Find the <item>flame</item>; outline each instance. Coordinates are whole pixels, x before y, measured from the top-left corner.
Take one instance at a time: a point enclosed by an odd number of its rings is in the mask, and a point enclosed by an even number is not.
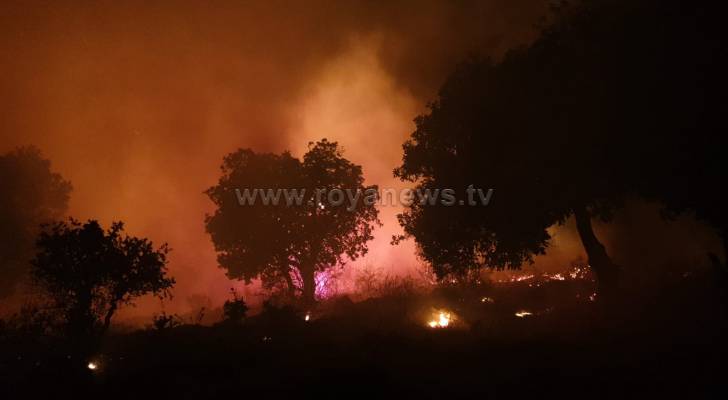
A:
[[[527,316],[531,316],[532,314],[530,311],[522,310],[515,313],[515,315],[516,317],[523,318]]]
[[[510,280],[512,281],[519,282],[532,279],[535,276],[532,274],[528,274],[530,275],[526,275],[515,277],[517,278]]]
[[[93,371],[98,369],[98,364],[94,362],[89,362],[87,365],[87,367],[88,369]]]
[[[555,280],[564,281],[566,278],[560,273],[558,273],[551,276],[550,277],[551,280]]]
[[[543,282],[554,281],[565,281],[569,279],[574,280],[586,280],[591,279],[591,273],[589,267],[590,266],[582,267],[577,266],[567,271],[550,274],[546,273],[540,274],[530,274],[516,275],[496,280],[497,283],[515,283],[533,280],[529,285],[529,287],[539,287]]]
[[[309,321],[310,319],[310,314],[307,313],[304,318],[305,321]]]
[[[428,322],[428,326],[431,328],[445,328],[449,326],[452,318],[451,314],[448,312],[440,311],[433,319]]]

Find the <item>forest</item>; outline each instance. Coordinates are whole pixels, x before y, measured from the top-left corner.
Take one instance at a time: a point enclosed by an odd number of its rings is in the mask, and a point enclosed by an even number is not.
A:
[[[0,7],[3,88],[0,136],[0,393],[3,398],[91,397],[98,398],[215,398],[220,396],[374,398],[577,397],[717,397],[727,388],[721,367],[728,353],[728,220],[722,188],[728,177],[725,117],[726,69],[722,14],[713,2],[674,0],[589,0],[553,3],[485,0],[473,2],[295,2],[289,6],[259,2],[94,5],[9,3]]]

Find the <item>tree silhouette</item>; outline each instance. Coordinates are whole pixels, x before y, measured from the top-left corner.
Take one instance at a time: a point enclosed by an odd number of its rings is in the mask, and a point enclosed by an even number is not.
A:
[[[613,263],[591,227],[593,218],[609,221],[626,196],[636,195],[666,202],[675,210],[701,208],[722,180],[719,134],[704,121],[706,114],[716,123],[715,112],[707,112],[717,104],[703,79],[718,78],[717,68],[714,14],[704,5],[675,1],[589,1],[577,7],[558,8],[554,20],[531,46],[513,51],[500,62],[483,59],[468,60],[450,76],[427,114],[416,118],[417,129],[404,147],[403,162],[394,175],[417,182],[422,187],[464,187],[470,184],[495,188],[495,195],[488,206],[482,209],[414,205],[399,217],[406,233],[414,236],[425,259],[431,262],[439,275],[487,266],[498,268],[517,267],[545,251],[551,239],[546,229],[573,216],[582,242],[603,293],[615,289],[620,269]],[[678,181],[695,188],[694,181],[713,182],[695,195],[675,193]],[[702,170],[710,170],[708,179],[699,179]],[[719,208],[711,207],[718,222]]]
[[[400,178],[418,182],[419,189],[454,188],[462,199],[466,187],[495,188],[495,194],[487,207],[431,206],[416,202],[399,217],[406,234],[414,236],[424,258],[429,261],[440,278],[450,273],[461,274],[480,267],[517,268],[545,251],[550,241],[549,226],[565,222],[572,214],[576,218],[578,232],[603,291],[615,284],[617,269],[592,231],[591,221],[596,215],[608,220],[625,190],[620,181],[606,177],[615,171],[592,157],[591,146],[600,140],[596,134],[588,137],[566,129],[569,123],[574,130],[580,121],[566,119],[557,110],[570,100],[546,85],[559,86],[558,76],[544,75],[537,67],[540,60],[529,52],[517,52],[498,65],[488,60],[474,60],[461,66],[448,80],[428,114],[416,118],[417,129],[404,147],[403,165],[394,172]]]
[[[245,148],[225,156],[222,168],[222,176],[217,185],[205,191],[217,207],[215,213],[206,217],[206,227],[218,253],[218,261],[229,277],[249,281],[259,277],[267,287],[284,284],[292,295],[301,292],[305,301],[312,302],[315,296],[315,273],[343,264],[347,258],[353,260],[367,252],[367,242],[372,239],[372,230],[378,222],[378,211],[375,206],[376,186],[365,186],[361,167],[344,158],[338,143],[324,140],[311,144],[302,161],[292,157],[288,152],[281,154],[259,154]],[[287,202],[282,195],[280,201],[265,204],[261,201],[243,206],[239,204],[236,190],[257,189],[297,189],[303,196],[298,204]],[[329,193],[333,188],[369,194],[368,201],[361,199],[352,207],[347,201],[339,205],[326,202],[326,195],[317,198],[317,190]]]
[[[60,218],[66,210],[72,185],[58,174],[51,171],[49,161],[43,158],[39,150],[34,147],[23,147],[0,156],[0,299],[12,293],[14,288],[27,274],[34,251],[35,239],[41,224]]]
[[[70,335],[74,338],[87,338],[106,331],[114,314],[120,306],[132,304],[135,298],[151,293],[161,298],[170,295],[170,290],[174,284],[174,279],[167,276],[167,256],[169,249],[165,243],[156,250],[148,239],[123,235],[123,223],[114,222],[108,230],[104,231],[97,221],[91,220],[83,224],[73,219],[46,226],[39,236],[37,243],[39,249],[32,263],[31,273],[34,280],[46,293],[54,306],[63,316]]]
[[[519,97],[508,88],[509,69],[486,60],[474,60],[459,67],[440,90],[438,100],[430,105],[430,112],[415,119],[417,128],[405,145],[402,165],[394,171],[400,179],[417,182],[417,189],[454,189],[458,198],[465,198],[465,189],[470,185],[482,188],[495,188],[494,195],[487,207],[467,207],[415,202],[398,218],[406,233],[414,237],[423,258],[429,262],[440,280],[450,274],[465,274],[469,270],[487,266],[495,268],[517,268],[545,250],[549,237],[546,229],[558,219],[547,202],[538,201],[533,197],[548,184],[538,178],[530,163],[537,162],[533,157],[540,154],[539,145],[530,139],[531,131],[526,129]]]
[[[226,300],[223,306],[223,317],[225,322],[236,324],[240,324],[245,318],[246,314],[249,309],[243,298],[239,297],[237,293],[234,289],[231,289],[232,300]]]
[[[717,56],[725,52],[722,38],[726,36],[721,10],[714,4],[702,2],[690,3],[673,0],[672,13],[660,23],[661,40],[653,51],[654,69],[632,80],[645,86],[648,93],[630,98],[634,109],[644,109],[645,102],[649,101],[656,105],[652,114],[638,113],[642,129],[650,128],[652,135],[640,135],[648,141],[642,148],[651,149],[646,162],[643,154],[641,168],[650,175],[650,180],[641,184],[640,191],[647,197],[665,203],[665,216],[671,218],[686,212],[712,227],[723,241],[724,267],[728,258],[728,212],[725,207],[724,185],[728,178],[728,168],[725,150],[728,146],[728,137],[725,133],[725,94],[728,90],[727,74],[728,66],[725,57]],[[716,255],[709,255],[716,266],[720,263]]]

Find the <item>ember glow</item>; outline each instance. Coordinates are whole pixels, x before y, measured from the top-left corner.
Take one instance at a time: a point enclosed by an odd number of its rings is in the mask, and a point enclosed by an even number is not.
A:
[[[98,369],[98,364],[94,362],[89,362],[87,365],[87,367],[88,369],[93,371]]]
[[[539,287],[543,282],[554,281],[581,280],[588,280],[593,281],[594,279],[591,273],[589,266],[576,266],[567,271],[549,274],[550,273],[536,273],[518,274],[495,280],[496,283],[506,284],[524,282],[528,281],[530,287]]]
[[[429,328],[446,328],[450,325],[452,318],[452,313],[444,311],[439,311],[428,323]]]
[[[530,275],[526,275],[518,276],[513,279],[511,279],[511,282],[519,282],[532,279],[535,276],[532,274],[528,274]]]
[[[550,277],[551,280],[557,280],[562,281],[566,279],[561,273],[558,273],[551,276]]]

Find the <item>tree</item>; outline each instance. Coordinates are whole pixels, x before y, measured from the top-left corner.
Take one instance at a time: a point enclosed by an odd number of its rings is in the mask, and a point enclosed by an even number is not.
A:
[[[0,156],[0,276],[0,298],[10,295],[18,283],[27,276],[34,250],[35,241],[40,225],[59,218],[65,213],[72,188],[70,183],[59,174],[51,171],[50,162],[44,158],[36,147],[22,147]]]
[[[455,190],[457,198],[464,199],[467,186],[495,189],[494,196],[486,207],[453,206],[415,202],[398,217],[406,234],[414,237],[422,257],[431,264],[439,279],[451,274],[464,275],[470,270],[483,267],[502,268],[517,268],[537,254],[543,254],[550,238],[546,230],[560,218],[550,204],[537,198],[538,193],[547,194],[548,184],[539,174],[547,175],[547,171],[534,169],[532,163],[540,163],[535,157],[543,155],[539,149],[546,144],[542,136],[533,134],[520,114],[523,110],[520,92],[510,90],[513,71],[486,59],[463,63],[440,90],[438,100],[430,105],[430,112],[415,119],[417,128],[405,145],[402,165],[394,171],[396,177],[416,183],[419,191],[449,188]]]
[[[168,297],[175,282],[173,278],[167,276],[167,256],[169,249],[166,243],[155,249],[151,241],[123,234],[123,223],[116,222],[105,232],[95,219],[82,224],[74,219],[70,219],[45,226],[37,241],[38,251],[32,263],[31,273],[34,280],[45,292],[54,306],[64,318],[69,334],[78,339],[93,336],[97,333],[103,333],[108,329],[113,316],[120,306],[133,304],[134,299],[150,293],[161,298]]]
[[[439,275],[481,267],[516,268],[547,249],[550,238],[546,228],[575,217],[577,229],[602,292],[614,291],[618,283],[619,267],[614,264],[592,229],[593,218],[609,221],[626,196],[640,196],[679,205],[672,177],[681,176],[684,183],[696,180],[702,169],[708,169],[713,186],[722,181],[719,135],[703,121],[706,114],[716,123],[715,94],[710,94],[705,81],[718,76],[717,49],[715,15],[705,4],[694,5],[680,0],[635,2],[603,0],[558,9],[555,19],[531,46],[510,52],[500,63],[485,59],[469,60],[450,76],[427,114],[416,118],[417,129],[404,147],[403,165],[394,172],[400,178],[418,182],[419,187],[462,187],[471,184],[497,189],[489,206],[481,209],[415,205],[399,217],[406,233],[414,236],[425,259],[432,263]],[[694,199],[701,204],[717,191],[711,190]],[[682,207],[696,210],[698,205]]]
[[[724,186],[728,178],[728,158],[725,150],[728,146],[728,137],[725,133],[724,103],[728,85],[725,72],[728,68],[725,57],[719,57],[724,51],[724,41],[726,26],[722,20],[722,14],[718,6],[708,2],[682,2],[673,0],[671,21],[662,23],[663,41],[659,42],[664,47],[658,52],[660,68],[645,74],[646,81],[651,82],[652,101],[659,105],[657,118],[650,120],[650,126],[659,133],[651,138],[653,144],[658,143],[662,154],[659,162],[647,164],[643,167],[650,168],[650,164],[664,168],[665,172],[659,175],[650,170],[652,177],[640,190],[646,197],[663,202],[665,206],[664,215],[668,218],[687,213],[711,226],[723,241],[723,268],[728,264],[728,213],[725,206]],[[715,265],[720,266],[720,261],[716,254],[709,255]],[[633,101],[643,103],[646,95]]]
[[[206,228],[215,246],[219,265],[226,270],[228,277],[248,282],[259,277],[267,287],[284,285],[292,296],[301,293],[306,302],[313,302],[315,297],[315,274],[357,258],[367,252],[367,242],[372,239],[372,230],[378,222],[378,211],[375,206],[377,191],[376,186],[365,186],[361,167],[344,158],[338,143],[324,140],[309,144],[309,150],[300,161],[287,152],[280,154],[258,154],[249,149],[242,149],[225,156],[222,167],[222,176],[217,184],[205,192],[217,207],[215,213],[206,217]],[[369,195],[354,203],[333,204],[325,200],[334,189]],[[239,195],[246,190],[263,189],[272,195],[278,194],[278,200],[264,201],[262,197],[252,204],[240,205]]]
[[[618,268],[611,260],[592,230],[591,221],[593,217],[609,218],[625,192],[623,181],[608,176],[617,172],[591,149],[601,140],[601,132],[583,130],[581,124],[591,116],[577,112],[568,91],[553,89],[561,86],[560,75],[544,70],[539,51],[529,50],[511,53],[506,60],[498,64],[488,60],[473,60],[462,65],[448,80],[440,92],[438,101],[430,105],[430,112],[416,119],[417,128],[405,145],[402,165],[394,173],[402,179],[417,182],[418,189],[454,188],[459,198],[465,198],[465,189],[470,185],[481,188],[495,188],[494,196],[486,207],[433,206],[417,202],[398,217],[407,234],[414,237],[423,257],[432,264],[439,278],[449,274],[465,274],[469,270],[485,267],[500,268],[519,268],[524,262],[532,262],[535,255],[544,254],[551,238],[547,230],[553,225],[563,223],[573,214],[586,252],[603,291],[615,285]],[[568,118],[558,109],[573,110],[580,117]]]

